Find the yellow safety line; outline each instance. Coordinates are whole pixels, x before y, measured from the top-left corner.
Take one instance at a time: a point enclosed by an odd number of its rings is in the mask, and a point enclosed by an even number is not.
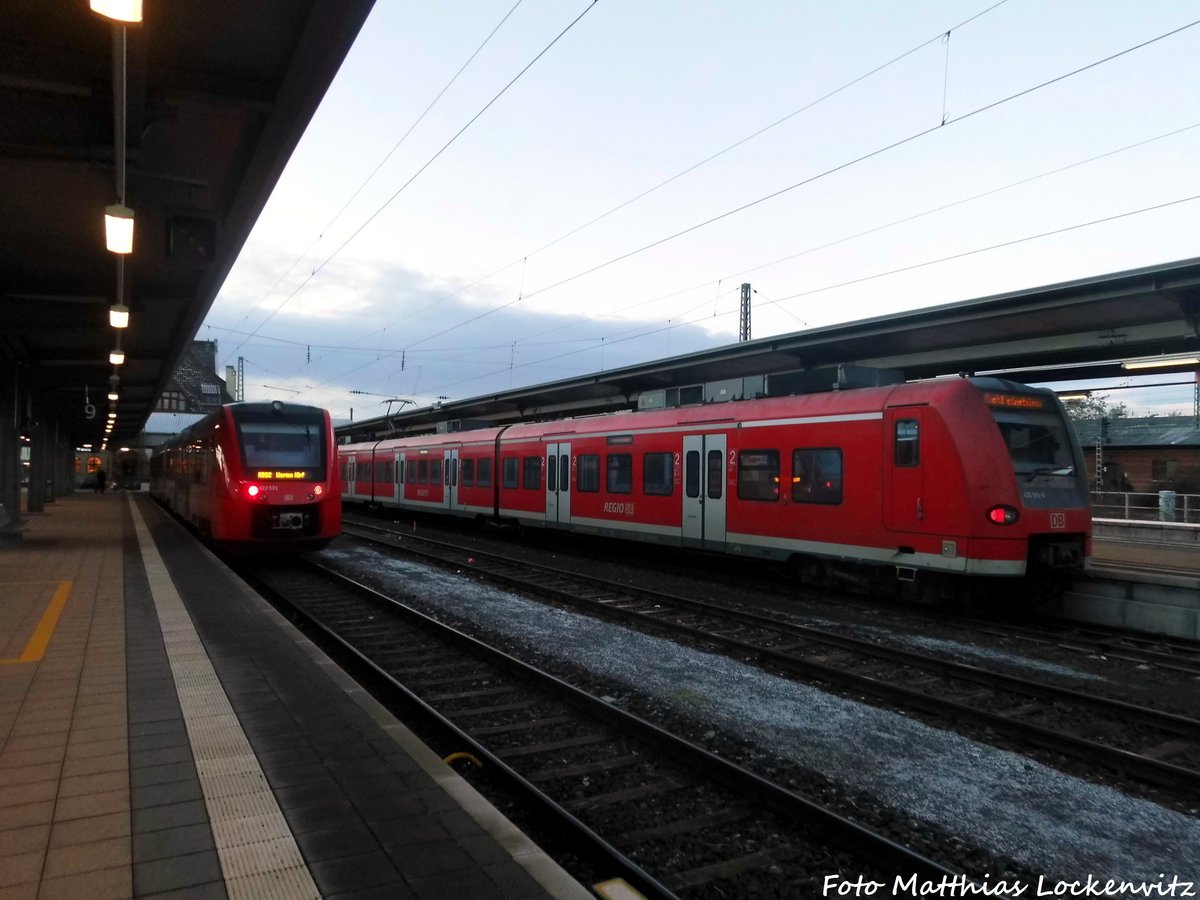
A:
[[[37,662],[41,660],[73,586],[73,581],[65,581],[60,583],[20,657],[16,659],[0,659],[0,664],[7,664]]]

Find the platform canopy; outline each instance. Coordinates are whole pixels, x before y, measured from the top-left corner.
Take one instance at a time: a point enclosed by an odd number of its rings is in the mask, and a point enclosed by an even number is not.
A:
[[[203,319],[297,143],[371,9],[373,0],[205,0],[185,3],[144,0],[144,22],[124,28],[91,11],[87,0],[6,2],[0,48],[0,378],[7,398],[18,397],[18,419],[54,419],[57,434],[77,443],[99,440],[109,407],[106,397],[114,373],[119,379],[116,426],[110,443],[133,441]],[[119,294],[117,257],[105,247],[104,212],[122,201],[135,217],[134,249],[126,260]],[[130,311],[130,325],[118,338],[108,315],[121,298]],[[119,339],[126,361],[115,369],[108,359]],[[96,408],[93,419],[85,416],[85,397]]]

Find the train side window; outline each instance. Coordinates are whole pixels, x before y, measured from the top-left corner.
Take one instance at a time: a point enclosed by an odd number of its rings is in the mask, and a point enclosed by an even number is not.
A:
[[[842,503],[842,474],[843,470],[842,451],[837,448],[806,448],[794,450],[792,460],[792,501],[800,503],[837,504]]]
[[[559,469],[559,489],[560,493],[567,493],[570,489],[570,458],[568,454],[560,454],[559,458],[560,462]]]
[[[547,490],[554,490],[557,482],[557,464],[558,458],[556,454],[550,452],[547,459]]]
[[[723,493],[724,479],[724,452],[720,450],[709,450],[707,456],[707,495],[709,499],[720,499]]]
[[[633,477],[632,454],[623,453],[621,454],[608,454],[606,458],[606,491],[610,493],[628,494],[632,492]]]
[[[398,485],[403,484],[404,480],[404,462],[399,460],[395,461],[395,483]]]
[[[670,452],[644,453],[643,460],[643,491],[648,495],[669,496],[673,494],[674,484],[674,455]]]
[[[519,487],[519,457],[504,457],[502,461],[503,467],[503,487],[506,489],[514,489]]]
[[[895,422],[894,453],[894,465],[901,467],[914,467],[918,465],[920,460],[920,445],[919,422],[915,420],[902,419]]]
[[[477,483],[479,487],[492,487],[492,479],[493,461],[489,458],[481,458],[478,463],[478,478]]]
[[[700,494],[700,452],[694,450],[686,452],[684,472],[685,482],[685,493],[688,498],[697,498]]]
[[[462,460],[461,465],[461,485],[467,487],[474,486],[475,482],[475,460],[467,458]]]
[[[761,501],[776,501],[779,495],[780,454],[778,450],[748,450],[739,452],[738,461],[738,499]]]
[[[434,484],[442,483],[442,460],[438,459],[433,459],[429,461],[430,471],[429,483]]]
[[[348,463],[344,458],[340,464],[340,476],[343,482],[349,481],[348,473],[349,469]]]
[[[577,459],[578,472],[577,479],[577,490],[583,492],[598,492],[600,485],[600,467],[598,454],[580,455]]]
[[[531,456],[523,458],[523,488],[533,490],[541,490],[541,468],[542,460],[540,456],[537,457]]]
[[[418,461],[417,468],[417,484],[425,484],[429,483],[429,460],[423,459]]]
[[[449,461],[448,472],[448,484],[451,486],[457,486],[458,482],[458,475],[459,461],[457,458],[453,458]]]
[[[418,478],[418,465],[417,460],[408,460],[406,463],[406,481],[410,483],[417,482]]]

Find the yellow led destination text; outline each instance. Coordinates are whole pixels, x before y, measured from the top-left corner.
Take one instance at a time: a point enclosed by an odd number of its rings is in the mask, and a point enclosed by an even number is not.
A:
[[[259,480],[303,480],[307,478],[307,473],[303,471],[280,471],[266,470],[264,471],[257,471],[255,477]]]
[[[1036,397],[987,393],[984,399],[989,406],[996,407],[1028,409],[1044,409],[1044,401],[1040,398]]]

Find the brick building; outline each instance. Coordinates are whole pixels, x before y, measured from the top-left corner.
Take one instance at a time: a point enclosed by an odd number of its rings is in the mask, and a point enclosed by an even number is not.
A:
[[[1103,491],[1155,492],[1169,489],[1181,493],[1200,493],[1200,428],[1193,416],[1159,416],[1155,417],[1120,417],[1109,420],[1102,436],[1100,422],[1094,420],[1073,422],[1082,446],[1092,486],[1097,486],[1096,475],[1097,444],[1099,439]]]

